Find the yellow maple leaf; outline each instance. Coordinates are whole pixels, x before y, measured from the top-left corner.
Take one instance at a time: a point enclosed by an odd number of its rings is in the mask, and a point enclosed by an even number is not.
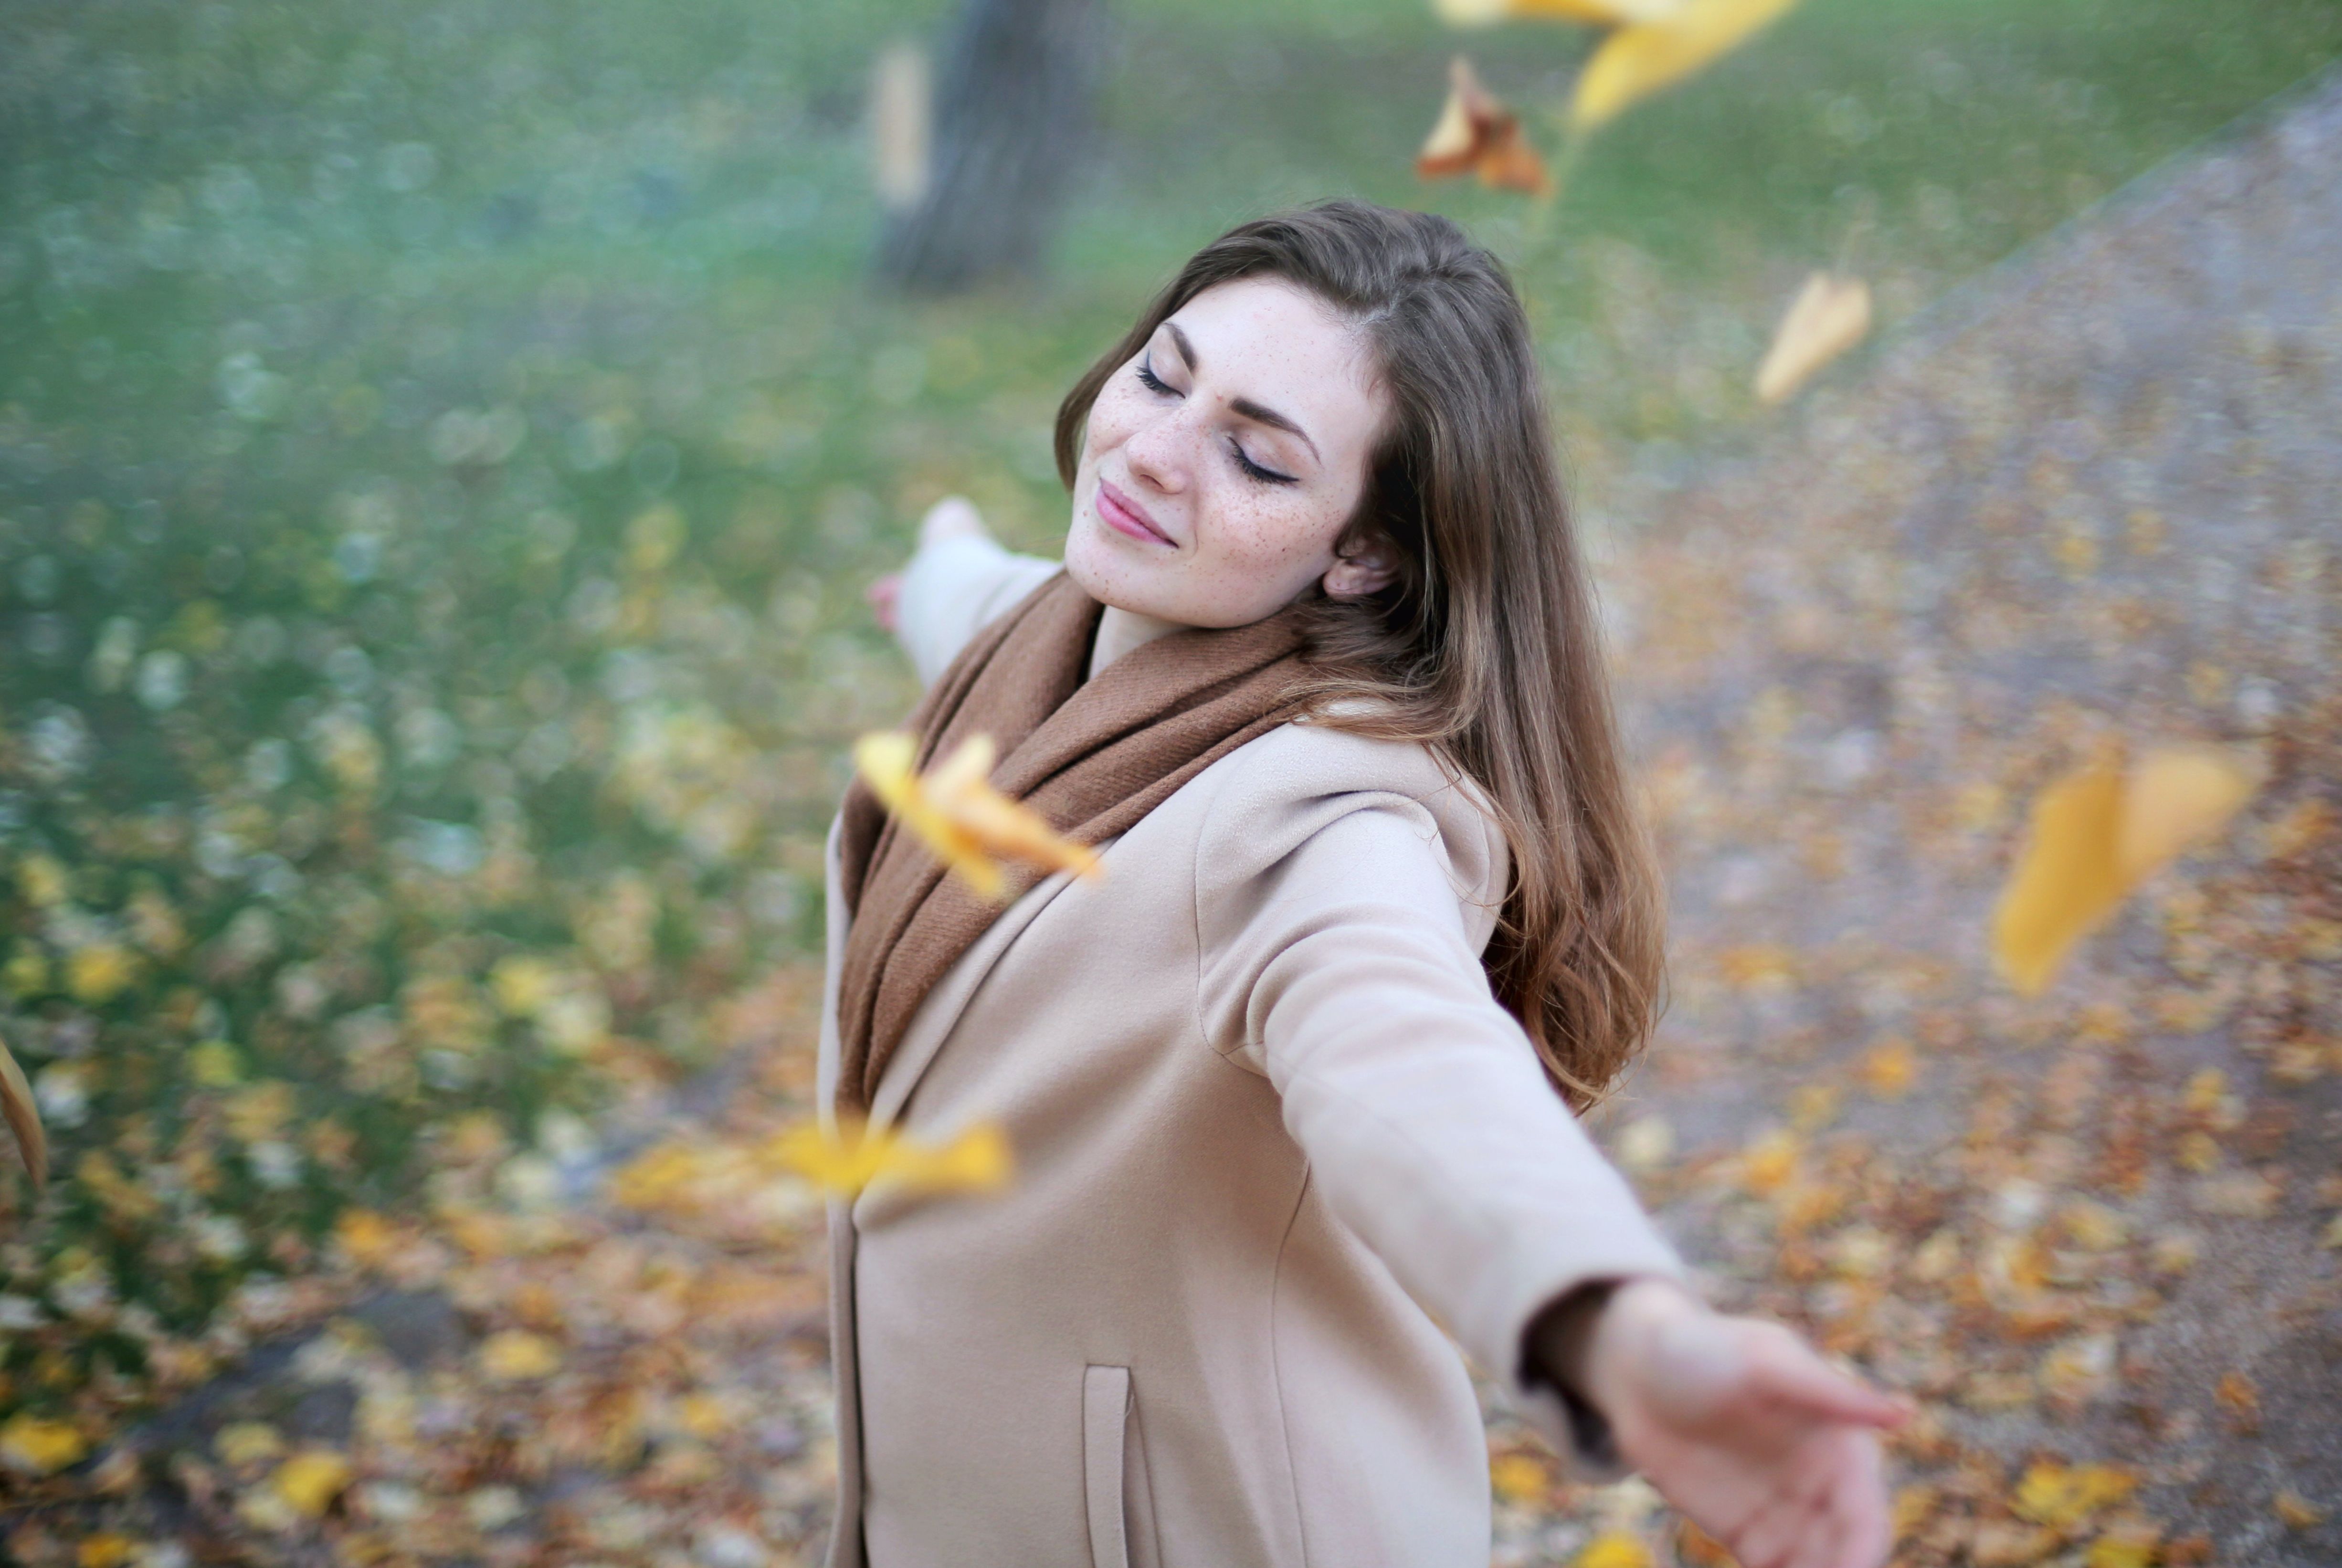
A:
[[[1435,13],[1451,26],[1484,26],[1512,19],[1552,20],[1605,26],[1619,26],[1665,18],[1682,9],[1686,0],[1433,0]]]
[[[87,1443],[78,1429],[68,1423],[19,1412],[0,1427],[0,1462],[18,1472],[36,1476],[46,1475],[76,1463],[87,1453]]]
[[[15,1135],[23,1162],[36,1189],[45,1186],[47,1171],[47,1142],[32,1087],[4,1040],[0,1040],[0,1110]]]
[[[1014,1163],[1005,1132],[995,1123],[974,1125],[941,1147],[917,1143],[887,1127],[873,1132],[851,1123],[833,1130],[816,1124],[800,1125],[778,1136],[767,1148],[770,1164],[796,1174],[826,1191],[849,1199],[878,1182],[931,1191],[995,1191],[1006,1183]]]
[[[270,1477],[269,1487],[293,1513],[306,1518],[320,1518],[354,1478],[351,1467],[345,1457],[330,1450],[314,1449],[296,1453],[284,1462]]]
[[[1774,405],[1787,400],[1813,375],[1861,340],[1867,333],[1873,318],[1869,286],[1861,279],[1817,270],[1810,275],[1781,321],[1753,385],[1759,402]]]
[[[1581,133],[1596,129],[1641,99],[1694,74],[1738,45],[1796,5],[1796,0],[1690,0],[1662,15],[1617,28],[1605,39],[1578,77],[1569,112],[1572,127]]]
[[[1994,914],[1991,942],[1997,968],[2019,994],[2034,995],[2046,989],[2077,943],[2107,921],[2135,887],[2182,852],[2223,827],[2258,787],[2257,771],[2228,752],[2183,746],[2151,752],[2127,771],[2103,760],[2067,774],[2045,788],[2034,804],[2027,843]]]
[[[856,767],[886,808],[971,887],[986,897],[999,897],[1007,884],[1001,860],[1088,877],[1104,874],[1096,851],[1060,836],[1039,814],[1001,794],[988,781],[997,751],[989,735],[974,735],[924,775],[915,774],[916,740],[896,731],[865,734],[855,746]]]
[[[1552,185],[1542,160],[1522,129],[1517,117],[1480,84],[1467,59],[1459,54],[1450,63],[1450,90],[1440,115],[1417,155],[1415,167],[1419,177],[1429,179],[1474,173],[1484,185],[1544,195]]]

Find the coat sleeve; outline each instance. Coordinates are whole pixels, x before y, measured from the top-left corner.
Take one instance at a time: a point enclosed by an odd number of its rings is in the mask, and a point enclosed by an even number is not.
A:
[[[1494,998],[1479,963],[1502,881],[1501,838],[1481,814],[1453,796],[1429,804],[1407,792],[1367,789],[1306,796],[1272,775],[1222,790],[1198,848],[1199,1024],[1216,1050],[1268,1077],[1327,1203],[1383,1260],[1399,1282],[1514,1398],[1584,1478],[1606,1481],[1624,1473],[1601,1416],[1573,1396],[1524,1376],[1523,1333],[1542,1309],[1579,1287],[1649,1274],[1681,1278],[1682,1263],[1545,1077],[1525,1032]]]
[[[1060,568],[1056,562],[1012,553],[987,536],[962,535],[920,548],[905,570],[897,606],[897,638],[915,667],[922,686],[931,685],[967,642],[987,623],[1012,607]]]

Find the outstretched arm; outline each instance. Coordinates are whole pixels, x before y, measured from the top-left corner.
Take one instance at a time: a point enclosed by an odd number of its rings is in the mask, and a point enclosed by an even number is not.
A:
[[[1277,756],[1302,774],[1338,773],[1346,751],[1376,744],[1322,736],[1306,754],[1275,746],[1223,790],[1198,857],[1203,1019],[1222,1050],[1268,1075],[1329,1204],[1486,1368],[1502,1375],[1580,1473],[1597,1478],[1632,1468],[1737,1553],[1746,1568],[1875,1568],[1888,1544],[1877,1430],[1901,1420],[1902,1406],[1833,1369],[1783,1327],[1713,1313],[1685,1286],[1673,1252],[1546,1083],[1519,1024],[1493,1000],[1477,962],[1501,866],[1452,801],[1366,790],[1309,797],[1278,775]]]
[[[879,577],[865,592],[877,624],[894,634],[912,661],[923,685],[930,684],[981,626],[1011,607],[1059,569],[1056,563],[1011,553],[995,541],[972,503],[956,494],[935,504],[922,519],[916,553],[905,571]]]

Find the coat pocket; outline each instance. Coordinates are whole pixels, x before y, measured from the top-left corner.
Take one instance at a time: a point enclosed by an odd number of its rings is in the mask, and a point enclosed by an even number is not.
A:
[[[1120,1366],[1091,1365],[1085,1368],[1083,1386],[1084,1502],[1094,1568],[1155,1568],[1158,1562],[1151,1497],[1129,1369]]]

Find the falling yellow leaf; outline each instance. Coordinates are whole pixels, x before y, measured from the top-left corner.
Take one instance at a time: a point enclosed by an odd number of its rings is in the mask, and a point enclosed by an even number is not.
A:
[[[1416,173],[1425,179],[1474,173],[1484,185],[1541,195],[1551,188],[1544,164],[1522,130],[1517,118],[1481,85],[1467,59],[1458,55],[1450,62],[1451,91],[1416,160]]]
[[[1635,1536],[1620,1532],[1612,1531],[1595,1535],[1572,1561],[1574,1568],[1655,1568],[1655,1558],[1649,1548]]]
[[[878,1182],[925,1190],[993,1191],[1005,1184],[1012,1173],[1012,1157],[1005,1132],[995,1123],[976,1124],[939,1148],[916,1143],[888,1128],[872,1132],[853,1124],[834,1131],[814,1124],[802,1125],[778,1136],[768,1149],[771,1162],[831,1193],[849,1198]]]
[[[0,1426],[0,1463],[15,1471],[36,1476],[46,1475],[78,1462],[87,1453],[87,1442],[74,1425],[20,1412]]]
[[[1636,102],[1695,73],[1733,49],[1796,5],[1796,0],[1690,0],[1665,15],[1618,28],[1601,44],[1579,76],[1570,109],[1570,124],[1580,133],[1598,128]]]
[[[1861,279],[1816,270],[1807,279],[1781,321],[1755,381],[1756,396],[1768,405],[1784,402],[1817,373],[1857,343],[1868,333],[1872,319],[1872,299],[1867,284]]]
[[[2150,754],[2140,760],[2127,780],[2117,843],[2117,864],[2133,884],[2145,879],[2198,842],[2219,831],[2252,795],[2260,781],[2232,755],[2207,748],[2172,748]]]
[[[1681,10],[1686,0],[1433,0],[1435,13],[1447,25],[1458,26],[1485,26],[1513,19],[1553,20],[1604,26],[1618,26],[1663,19]]]
[[[2258,783],[2254,770],[2227,754],[2196,748],[2175,748],[2150,753],[2127,772],[2103,762],[2092,764],[2047,785],[2034,804],[2027,844],[1996,911],[1991,936],[1996,963],[2008,983],[2023,995],[2046,990],[2074,945],[2109,918],[2133,888],[2186,849],[2219,830],[2248,799]]]
[[[1001,860],[1016,861],[1046,871],[1066,871],[1084,877],[1104,874],[1096,851],[1062,837],[1037,814],[999,794],[987,779],[997,754],[990,736],[974,735],[922,777],[913,772],[916,742],[897,731],[862,736],[854,748],[857,769],[890,812],[981,895],[996,898],[1006,887]]]
[[[530,1381],[545,1378],[558,1371],[564,1360],[559,1346],[550,1339],[525,1330],[509,1329],[497,1332],[482,1343],[478,1353],[481,1370],[490,1380],[501,1383]]]
[[[280,1465],[269,1480],[270,1488],[286,1507],[304,1518],[321,1517],[351,1482],[353,1474],[349,1462],[339,1453],[316,1448],[295,1454]]]
[[[32,1087],[4,1040],[0,1040],[0,1110],[15,1135],[24,1164],[36,1188],[45,1187],[47,1171],[47,1142]]]

